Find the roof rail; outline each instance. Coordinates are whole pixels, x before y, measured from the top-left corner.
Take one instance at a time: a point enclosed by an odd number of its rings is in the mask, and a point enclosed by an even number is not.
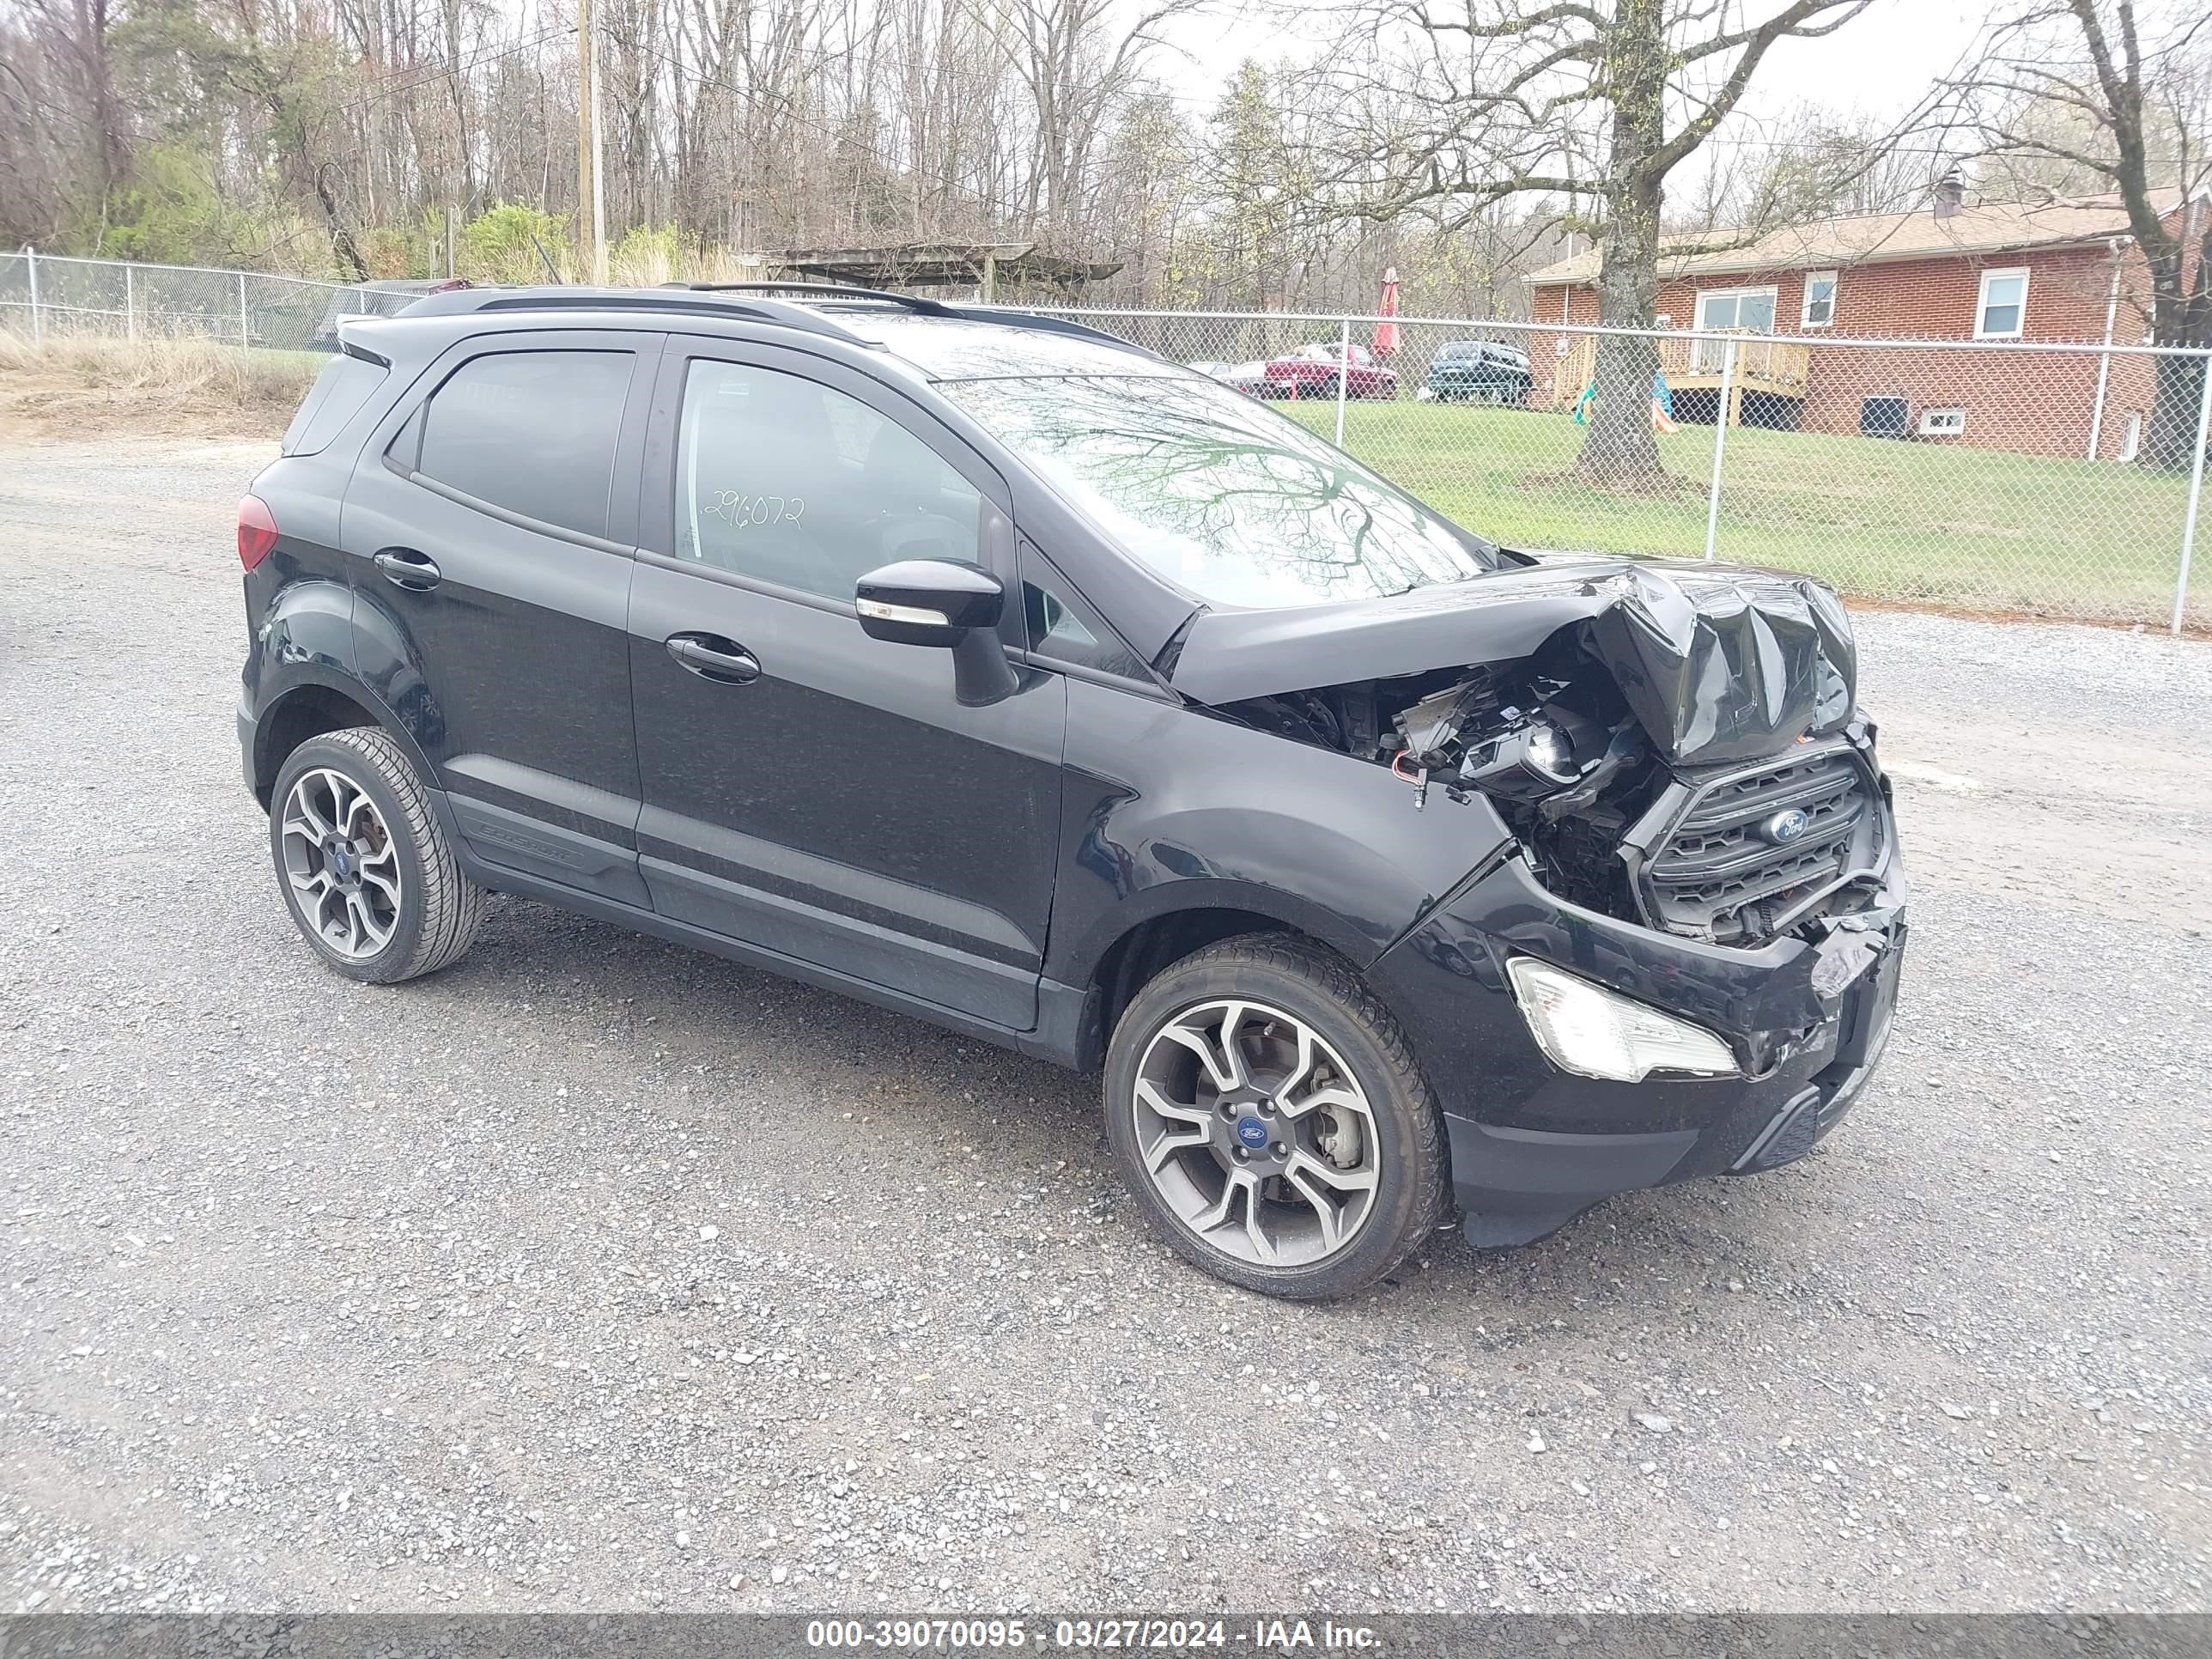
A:
[[[866,300],[895,304],[919,314],[1048,331],[1098,342],[1157,358],[1159,355],[1109,331],[1054,315],[988,304],[963,305],[853,285],[802,282],[765,280],[756,282],[718,283],[672,283],[661,285],[663,289],[710,292],[777,292],[825,298]]]
[[[575,287],[475,288],[429,294],[406,307],[402,316],[431,317],[496,312],[612,311],[710,315],[782,325],[870,349],[880,343],[833,319],[816,307],[771,296],[787,295],[816,300],[879,301],[894,305],[918,315],[1042,331],[1100,343],[1158,362],[1172,361],[1116,334],[1065,318],[1031,311],[982,305],[958,305],[874,289],[821,283],[763,281],[757,283],[665,284],[655,288],[623,289]]]
[[[766,280],[730,283],[669,283],[660,289],[712,293],[733,292],[786,293],[822,299],[860,300],[895,304],[917,314],[1046,331],[1105,343],[1159,361],[1169,361],[1159,355],[1111,332],[1064,318],[1018,308],[985,304],[961,305],[854,285],[791,281]]]
[[[768,299],[747,303],[705,293],[684,298],[666,289],[617,289],[542,286],[520,289],[483,288],[427,295],[404,309],[407,316],[445,316],[495,312],[566,311],[678,312],[768,323],[798,329],[865,347],[872,343],[807,307]]]
[[[1161,362],[1173,361],[1121,335],[1061,316],[992,305],[945,307],[948,314],[964,319],[1052,332],[1105,343]]]
[[[939,317],[960,315],[954,308],[935,300],[855,285],[779,280],[762,280],[721,283],[671,283],[659,285],[661,289],[709,293],[738,292],[789,293],[823,299],[860,300],[894,304],[921,314]]]

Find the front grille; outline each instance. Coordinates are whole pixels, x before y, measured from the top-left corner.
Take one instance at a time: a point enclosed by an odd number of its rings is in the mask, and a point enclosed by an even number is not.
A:
[[[1655,926],[1724,943],[1755,941],[1770,936],[1810,898],[1849,872],[1871,869],[1879,860],[1883,825],[1873,776],[1854,750],[1840,744],[1700,780],[1688,777],[1653,810],[1661,820],[1653,833],[1631,836],[1650,849],[1638,870],[1638,895]],[[1809,825],[1798,839],[1776,845],[1762,831],[1762,826],[1792,809],[1806,813]]]

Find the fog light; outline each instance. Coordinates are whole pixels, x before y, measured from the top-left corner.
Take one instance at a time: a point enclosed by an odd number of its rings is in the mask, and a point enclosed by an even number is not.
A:
[[[1729,1046],[1716,1034],[1531,957],[1510,958],[1507,968],[1516,1000],[1545,1054],[1564,1070],[1590,1077],[1633,1082],[1662,1069],[1707,1076],[1738,1075],[1740,1069]]]

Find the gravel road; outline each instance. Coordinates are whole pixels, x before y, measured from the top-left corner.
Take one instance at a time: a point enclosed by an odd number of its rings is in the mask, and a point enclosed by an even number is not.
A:
[[[1867,614],[1863,696],[1881,720],[1914,857],[1917,929],[1898,1034],[1876,1088],[1819,1156],[1778,1174],[1618,1199],[1541,1246],[1478,1259],[1448,1233],[1375,1295],[1345,1305],[1290,1307],[1218,1286],[1153,1244],[1123,1196],[1100,1137],[1096,1085],[846,1000],[530,903],[502,900],[460,967],[398,989],[353,985],[316,966],[273,891],[262,817],[240,786],[231,713],[243,642],[230,508],[269,446],[141,441],[0,447],[0,1608],[866,1608],[2200,1609],[2212,1604],[2212,1287],[2205,1111],[2212,1095],[2212,647],[2115,631]]]

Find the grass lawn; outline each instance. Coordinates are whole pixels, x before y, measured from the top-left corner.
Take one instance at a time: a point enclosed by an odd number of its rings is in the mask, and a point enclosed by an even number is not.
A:
[[[1816,573],[1846,592],[1890,599],[2132,621],[2164,621],[2172,603],[2189,481],[2137,468],[1932,444],[1736,428],[1727,434],[1716,557]],[[1714,428],[1687,426],[1659,440],[1663,462],[1681,489],[1656,498],[1595,489],[1567,476],[1584,432],[1565,414],[1405,402],[1347,405],[1345,444],[1351,452],[1469,528],[1512,546],[1700,557],[1705,548]],[[2202,526],[2191,587],[2192,613],[2212,610],[2212,522]],[[1309,401],[1276,406],[1324,435],[1334,434],[1334,404]]]
[[[277,436],[330,356],[325,353],[252,348],[203,340],[151,337],[134,342],[95,336],[53,335],[37,345],[17,334],[0,333],[0,427],[21,427],[33,434],[87,436],[100,434]]]

